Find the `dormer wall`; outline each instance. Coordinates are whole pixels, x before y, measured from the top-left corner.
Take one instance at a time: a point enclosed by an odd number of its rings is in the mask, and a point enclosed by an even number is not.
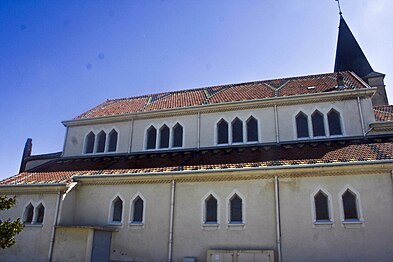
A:
[[[188,114],[172,114],[170,110],[164,117],[156,117],[140,119],[134,119],[104,123],[69,126],[67,132],[63,156],[98,155],[120,153],[152,152],[162,150],[170,150],[204,148],[228,146],[247,144],[268,144],[280,142],[303,141],[343,137],[363,136],[368,129],[370,123],[375,121],[370,98],[363,98],[358,101],[354,99],[336,101],[287,105],[274,105],[255,107],[248,109],[231,110],[211,112],[195,112]],[[103,131],[108,135],[114,129],[118,134],[116,151],[111,152],[96,152],[97,146],[95,144],[95,151],[91,153],[86,153],[86,140],[89,133],[93,132],[96,136],[95,143],[98,143],[97,138],[98,134]],[[341,135],[330,135],[329,130],[328,114],[332,109],[339,114],[342,131]],[[308,137],[298,137],[297,130],[296,117],[300,112],[306,116],[308,124]],[[315,112],[321,115],[325,132],[323,136],[314,136],[312,117]],[[243,126],[243,141],[239,142],[232,140],[232,124],[235,119],[240,120]],[[247,141],[247,121],[252,118],[257,121],[257,141]],[[221,120],[228,124],[228,143],[218,143],[218,124]],[[174,130],[175,125],[181,125],[183,133],[181,140],[183,144],[179,147],[173,146]],[[160,147],[160,131],[164,126],[168,128],[169,136],[168,146]],[[149,128],[156,128],[156,143],[154,148],[148,148],[147,143]],[[105,147],[108,150],[108,136]]]

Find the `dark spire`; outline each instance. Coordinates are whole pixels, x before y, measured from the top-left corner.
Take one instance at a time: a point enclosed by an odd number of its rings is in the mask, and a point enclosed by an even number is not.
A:
[[[373,72],[373,70],[359,45],[348,26],[343,17],[340,9],[340,19],[338,39],[337,46],[335,64],[334,72],[345,71],[352,71],[362,78]]]

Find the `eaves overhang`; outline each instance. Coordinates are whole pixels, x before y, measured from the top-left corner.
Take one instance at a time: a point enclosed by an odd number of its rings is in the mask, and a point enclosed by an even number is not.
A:
[[[65,183],[58,183],[56,184],[18,184],[14,185],[10,184],[6,185],[0,185],[0,194],[8,195],[12,194],[19,195],[24,195],[41,193],[42,194],[55,194],[59,192],[65,192],[67,189],[67,184]]]
[[[90,124],[98,124],[112,122],[128,121],[135,119],[141,119],[156,118],[171,115],[184,115],[200,113],[206,113],[248,109],[268,107],[276,105],[279,106],[285,105],[302,104],[320,102],[339,101],[357,98],[371,97],[376,92],[377,88],[367,86],[363,89],[343,90],[338,91],[310,94],[305,94],[289,96],[265,98],[252,100],[228,102],[176,108],[151,111],[138,112],[118,115],[114,115],[98,117],[82,119],[67,120],[62,122],[65,127],[78,126]]]
[[[269,178],[276,176],[285,178],[296,177],[309,177],[328,176],[349,175],[372,174],[389,174],[393,169],[393,159],[387,160],[342,162],[318,164],[275,166],[240,168],[214,169],[204,170],[196,170],[142,173],[103,175],[73,176],[73,181],[83,184],[115,184],[138,183],[165,183],[173,180],[181,182],[194,181],[246,180]]]

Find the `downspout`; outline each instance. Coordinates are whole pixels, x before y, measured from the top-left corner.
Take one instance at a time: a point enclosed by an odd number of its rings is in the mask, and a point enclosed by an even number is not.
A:
[[[57,199],[55,212],[55,216],[52,227],[51,237],[49,249],[48,258],[48,262],[51,262],[52,260],[53,249],[55,238],[56,225],[57,225],[59,210],[61,197],[61,193],[59,192],[57,192]]]
[[[279,133],[278,118],[277,107],[276,103],[274,106],[274,110],[275,126],[276,138],[276,142],[278,143],[280,142]]]
[[[275,187],[275,201],[276,219],[276,230],[277,246],[278,260],[276,261],[280,262],[282,261],[281,246],[281,232],[280,217],[280,213],[279,194],[279,183],[278,178],[276,175],[274,179]]]
[[[360,99],[361,98],[357,97],[358,110],[359,112],[361,124],[363,135],[364,136],[366,136],[366,133],[364,123],[363,114],[362,112]]]
[[[173,232],[174,210],[175,192],[175,182],[176,181],[172,180],[171,185],[171,191],[170,210],[169,232],[168,245],[168,262],[172,262],[173,243]]]
[[[134,127],[134,119],[132,119],[131,122],[129,134],[129,153],[133,152],[132,151],[132,142]]]
[[[197,147],[199,150],[200,146],[200,116],[201,118],[200,112],[198,112],[197,117]]]

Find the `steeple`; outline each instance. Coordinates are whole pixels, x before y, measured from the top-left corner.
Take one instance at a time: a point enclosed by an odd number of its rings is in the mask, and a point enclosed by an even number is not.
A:
[[[336,53],[334,72],[347,71],[351,71],[360,77],[372,87],[377,87],[377,91],[372,98],[372,102],[374,106],[379,105],[388,105],[387,96],[384,83],[384,79],[385,75],[374,71],[371,66],[362,50],[351,31],[343,17],[340,8],[340,20],[338,38]]]
[[[338,39],[337,45],[335,65],[334,72],[345,71],[352,71],[359,76],[363,78],[372,72],[374,72],[366,57],[363,52],[348,26],[342,15],[340,13],[340,21]]]

